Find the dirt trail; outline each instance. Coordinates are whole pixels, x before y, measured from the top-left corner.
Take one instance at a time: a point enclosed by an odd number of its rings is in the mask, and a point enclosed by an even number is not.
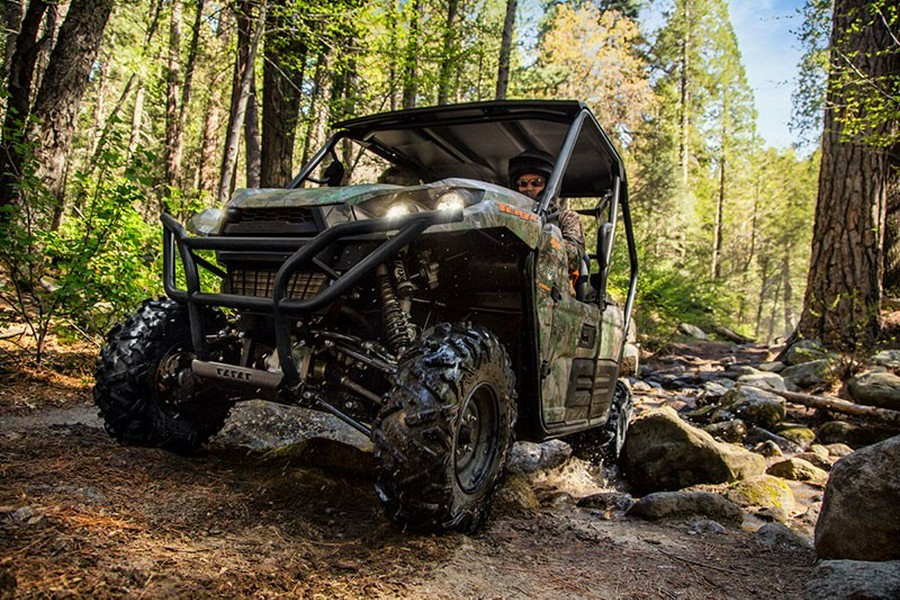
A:
[[[521,479],[506,487],[490,519],[477,535],[422,536],[400,531],[383,519],[370,477],[314,468],[290,456],[253,453],[220,440],[190,458],[151,449],[120,447],[109,439],[81,395],[81,403],[31,410],[0,403],[0,599],[16,581],[15,596],[169,597],[228,596],[498,598],[798,598],[812,565],[812,551],[794,546],[767,546],[752,532],[732,528],[723,533],[700,533],[688,523],[654,524],[624,518],[621,513],[577,508],[570,497],[588,493],[579,472],[560,471],[540,482],[541,506],[529,506]]]

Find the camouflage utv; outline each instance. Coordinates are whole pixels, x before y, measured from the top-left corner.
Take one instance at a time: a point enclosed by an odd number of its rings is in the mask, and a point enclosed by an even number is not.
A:
[[[235,401],[257,398],[329,412],[370,437],[375,447],[377,494],[391,520],[418,529],[472,531],[483,520],[515,439],[540,441],[579,433],[607,446],[610,456],[618,455],[631,413],[631,396],[618,377],[638,272],[622,160],[588,108],[575,101],[504,101],[404,110],[345,121],[286,189],[240,189],[222,211],[213,208],[192,219],[189,234],[173,217],[164,214],[164,284],[168,299],[148,301],[110,333],[98,363],[94,396],[109,433],[121,443],[156,446],[179,452],[192,452],[221,428]],[[580,198],[582,219],[596,219],[596,246],[588,249],[579,277],[572,281],[554,207],[563,198]],[[556,161],[540,202],[508,188],[507,161],[529,147],[549,152]],[[623,308],[609,299],[606,288],[617,223],[627,242],[629,288]]]

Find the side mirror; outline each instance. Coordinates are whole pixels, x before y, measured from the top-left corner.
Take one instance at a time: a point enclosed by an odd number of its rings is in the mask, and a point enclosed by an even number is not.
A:
[[[208,208],[190,218],[187,224],[188,231],[196,235],[203,236],[213,235],[218,233],[221,219],[223,214],[221,209],[217,208]]]

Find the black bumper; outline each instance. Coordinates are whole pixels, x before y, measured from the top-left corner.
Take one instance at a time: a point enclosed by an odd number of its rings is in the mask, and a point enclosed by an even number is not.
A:
[[[413,213],[397,219],[376,219],[346,222],[333,226],[310,238],[254,237],[191,237],[179,222],[165,212],[161,217],[164,228],[163,251],[165,292],[172,299],[187,304],[190,316],[192,344],[198,357],[206,361],[208,353],[202,324],[200,306],[216,306],[271,313],[274,318],[278,354],[285,376],[285,384],[292,385],[299,383],[299,376],[291,358],[289,318],[311,313],[329,305],[378,265],[396,253],[431,226],[462,221],[462,210]],[[223,278],[227,275],[220,269],[196,254],[197,250],[264,252],[283,252],[289,255],[276,274],[272,298],[208,292],[201,291],[200,274],[201,267]],[[317,254],[333,243],[365,235],[370,243],[372,234],[385,234],[381,243],[344,273],[329,277],[329,284],[311,298],[291,299],[287,297],[287,286],[292,274],[312,266]],[[185,274],[186,290],[177,287],[175,255],[177,249]]]

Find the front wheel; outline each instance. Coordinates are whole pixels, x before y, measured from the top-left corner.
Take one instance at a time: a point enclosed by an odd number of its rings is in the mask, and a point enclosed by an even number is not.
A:
[[[480,525],[487,513],[491,499],[500,483],[514,437],[516,414],[514,377],[509,356],[496,336],[484,328],[442,324],[424,333],[401,364],[389,399],[376,420],[373,436],[378,467],[376,489],[388,516],[399,524],[425,530],[438,531],[453,529],[471,533]]]
[[[191,363],[195,355],[191,352],[190,327],[186,307],[171,300],[146,300],[135,313],[112,329],[97,364],[94,399],[109,434],[122,444],[158,447],[181,453],[191,453],[223,426],[232,405],[222,391],[207,385],[200,385],[192,376]],[[221,328],[226,324],[222,313],[211,311],[204,314],[211,328]]]

